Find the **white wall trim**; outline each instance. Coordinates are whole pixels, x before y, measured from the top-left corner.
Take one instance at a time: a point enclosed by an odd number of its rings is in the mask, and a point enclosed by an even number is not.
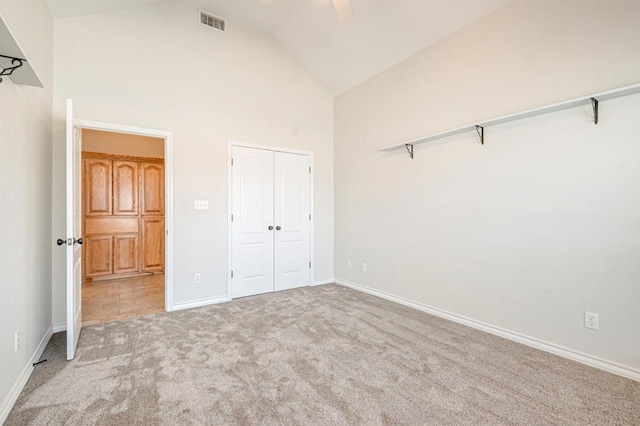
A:
[[[335,280],[332,278],[328,278],[330,279],[319,280],[312,283],[311,286],[318,286],[331,284],[335,283]]]
[[[83,120],[74,120],[74,124],[81,128],[86,129],[108,131],[160,138],[164,139],[164,161],[165,183],[165,213],[164,217],[165,221],[165,310],[169,312],[175,309],[173,305],[174,292],[173,273],[174,268],[173,237],[173,132],[135,127],[117,124]]]
[[[220,296],[222,297],[208,298],[192,301],[180,303],[173,304],[173,311],[177,311],[212,305],[222,303],[228,302],[230,300],[225,296]]]
[[[36,350],[30,358],[7,395],[0,405],[0,425],[4,423],[23,389],[31,375],[34,369],[33,364],[39,361],[53,333],[53,329],[51,326],[46,332],[36,348]]]
[[[59,323],[54,323],[52,327],[52,329],[53,333],[57,333],[59,332],[66,331],[66,326],[67,326],[66,322],[61,322]]]
[[[248,143],[232,140],[228,140],[228,157],[227,161],[228,175],[228,212],[227,216],[228,244],[227,299],[232,300],[232,289],[233,281],[231,277],[232,266],[233,238],[231,216],[233,212],[233,201],[232,197],[233,189],[233,170],[231,164],[234,146],[302,155],[309,156],[311,170],[310,183],[310,209],[312,217],[310,225],[310,256],[311,264],[309,280],[309,286],[315,285],[314,278],[315,274],[314,239],[315,220],[314,203],[315,196],[314,191],[314,179],[315,173],[314,156],[312,151],[307,151],[271,146]]]
[[[593,367],[602,370],[640,382],[640,370],[636,369],[564,347],[479,321],[407,299],[342,279],[336,279],[335,283],[412,308],[467,326],[519,343]]]
[[[249,143],[238,141],[233,140],[229,140],[229,151],[234,146],[250,148],[264,150],[280,152],[294,154],[303,155],[313,157],[313,152],[309,151],[299,150],[281,147]]]

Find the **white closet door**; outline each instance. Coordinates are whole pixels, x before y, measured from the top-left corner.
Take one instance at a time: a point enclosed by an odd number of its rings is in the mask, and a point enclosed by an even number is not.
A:
[[[275,222],[276,226],[275,239],[275,291],[310,285],[310,160],[309,156],[275,152]]]
[[[274,231],[268,228],[274,226],[274,185],[274,153],[270,151],[237,147],[233,147],[233,166],[232,170],[233,188],[232,198],[234,218],[232,224],[233,242],[232,265],[233,274],[232,297],[234,298],[274,291]]]

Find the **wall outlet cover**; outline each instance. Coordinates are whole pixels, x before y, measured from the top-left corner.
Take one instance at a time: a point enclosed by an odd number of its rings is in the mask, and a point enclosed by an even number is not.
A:
[[[585,310],[584,317],[584,323],[585,327],[590,329],[599,330],[599,314],[586,311]]]

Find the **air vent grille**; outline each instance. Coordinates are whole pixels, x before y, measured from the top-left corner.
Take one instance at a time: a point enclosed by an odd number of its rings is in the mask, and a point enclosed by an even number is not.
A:
[[[226,23],[224,19],[211,14],[204,11],[200,11],[200,23],[204,25],[208,26],[221,31],[225,31]]]

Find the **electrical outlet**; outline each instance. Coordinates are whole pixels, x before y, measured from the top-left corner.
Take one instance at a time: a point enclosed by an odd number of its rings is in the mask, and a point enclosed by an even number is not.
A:
[[[14,351],[17,352],[19,351],[20,343],[20,330],[16,330],[15,332],[14,339]]]
[[[366,273],[367,271],[367,263],[362,263],[361,268],[362,272]]]
[[[584,323],[585,327],[590,329],[599,330],[599,316],[597,313],[593,313],[586,311],[585,310],[584,317]]]
[[[347,269],[350,270],[352,269],[352,264],[351,260],[347,260]]]
[[[200,284],[201,282],[201,275],[200,273],[196,273],[195,275],[194,273],[194,283],[196,284]]]

